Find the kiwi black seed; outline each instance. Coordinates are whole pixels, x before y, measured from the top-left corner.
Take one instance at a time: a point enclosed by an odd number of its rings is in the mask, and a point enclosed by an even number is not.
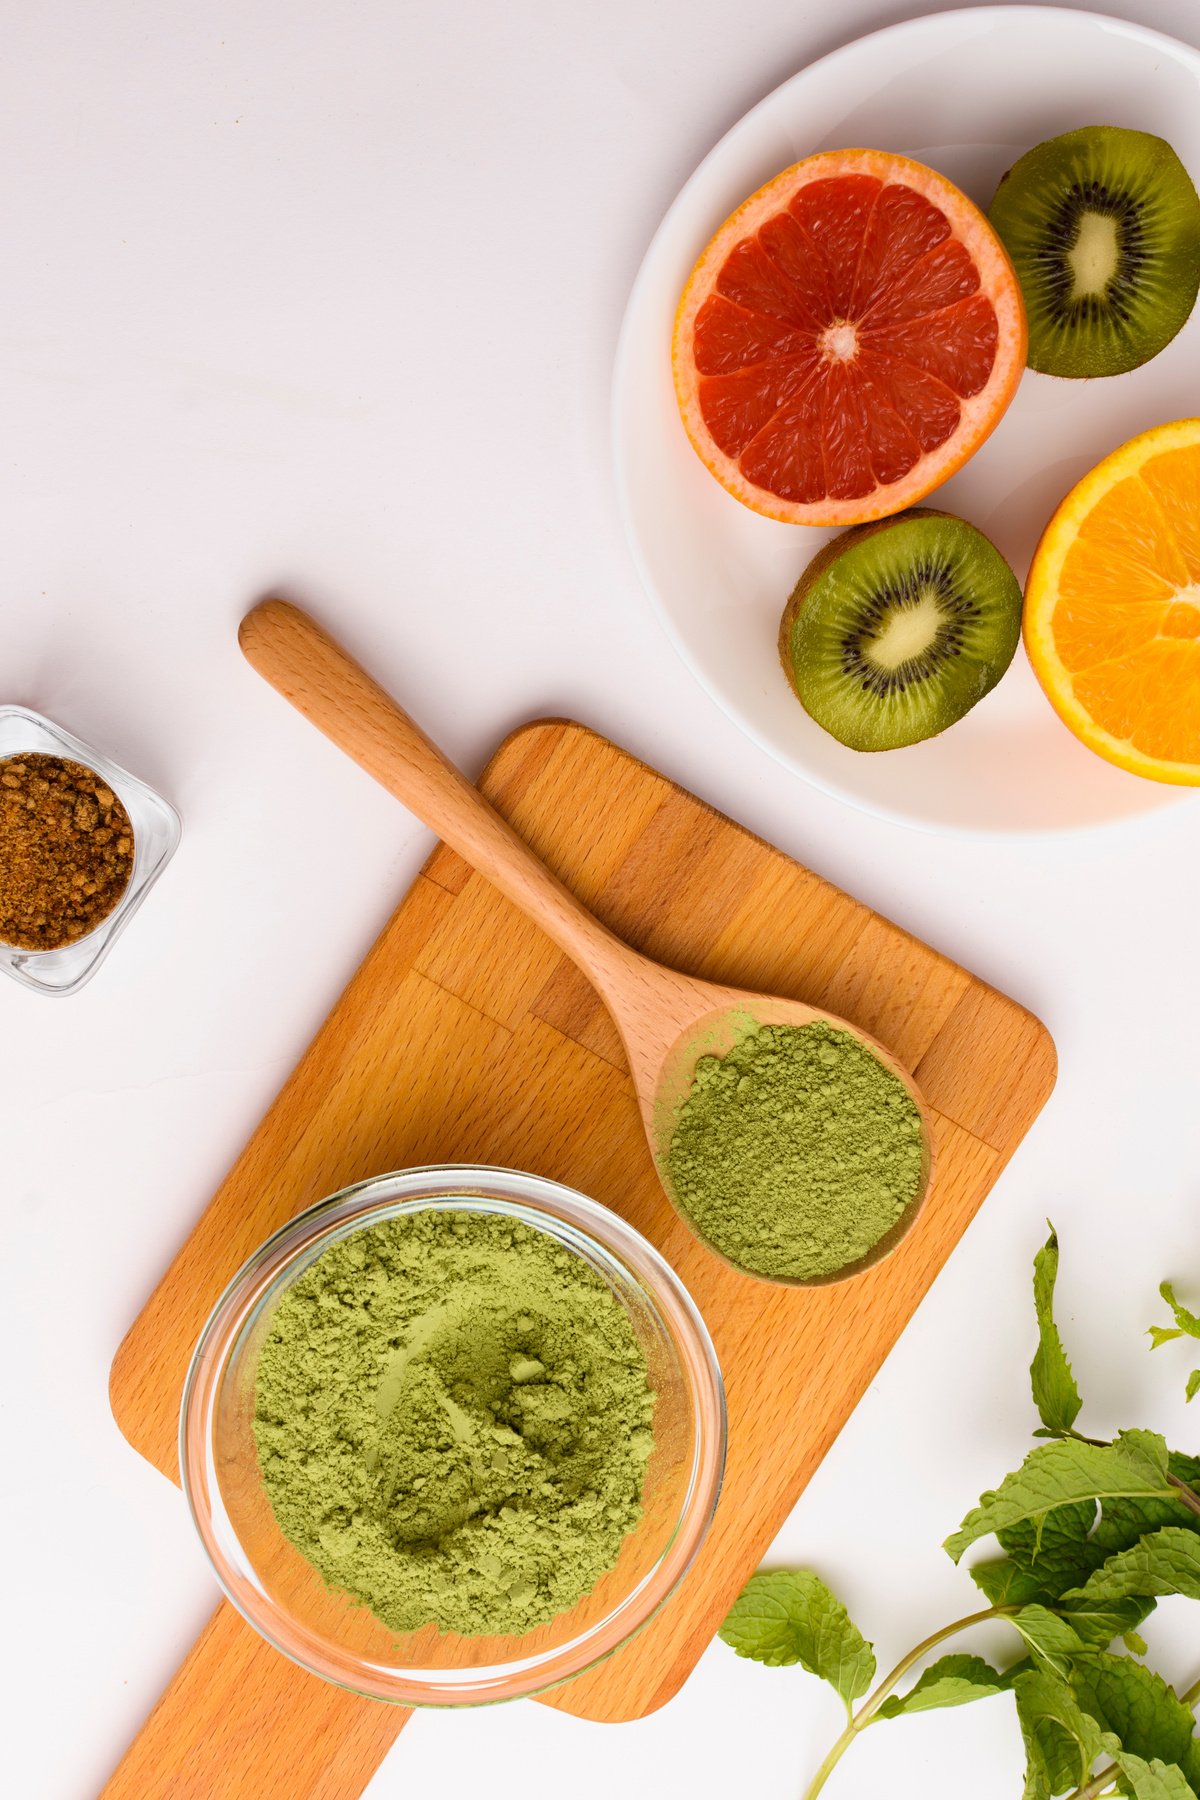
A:
[[[1200,198],[1184,165],[1164,139],[1142,132],[1106,125],[1071,131],[1030,149],[1004,176],[988,214],[1013,262],[1026,302],[1029,334],[1028,364],[1035,370],[1067,378],[1121,374],[1147,361],[1166,346],[1189,318],[1200,286]]]
[[[1022,597],[1019,583],[1005,560],[981,531],[957,517],[927,509],[912,509],[890,519],[849,529],[821,550],[802,575],[783,614],[779,645],[782,664],[800,701],[818,724],[851,749],[876,751],[901,747],[932,737],[964,716],[1001,678],[1013,658],[1020,632]]]

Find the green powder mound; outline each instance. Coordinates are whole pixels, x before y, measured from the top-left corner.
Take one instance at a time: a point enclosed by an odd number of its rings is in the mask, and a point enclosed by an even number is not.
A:
[[[429,1210],[366,1228],[323,1253],[279,1303],[257,1361],[254,1428],[263,1480],[279,1527],[331,1586],[346,1590],[397,1633],[430,1624],[464,1635],[523,1633],[574,1606],[617,1561],[623,1539],[639,1521],[654,1407],[645,1358],[623,1308],[599,1275],[545,1233],[489,1214]]]
[[[668,1161],[674,1194],[701,1234],[732,1261],[751,1272],[778,1278],[807,1279],[832,1274],[863,1257],[895,1224],[923,1184],[923,1134],[919,1111],[903,1083],[851,1035],[815,1022],[803,1027],[777,1025],[752,1028],[724,1057],[700,1057],[673,1134]]]

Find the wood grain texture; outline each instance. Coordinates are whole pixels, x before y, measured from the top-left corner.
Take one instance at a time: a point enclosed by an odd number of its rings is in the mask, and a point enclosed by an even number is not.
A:
[[[618,1037],[599,1000],[557,948],[444,846],[435,851],[122,1344],[111,1373],[112,1408],[132,1444],[175,1480],[177,1404],[188,1360],[203,1321],[232,1271],[288,1216],[346,1183],[408,1164],[474,1160],[529,1168],[577,1187],[623,1214],[672,1261],[706,1317],[727,1380],[731,1432],[726,1484],[710,1537],[678,1596],[626,1649],[544,1702],[599,1721],[642,1717],[676,1692],[1052,1088],[1056,1061],[1047,1031],[1025,1010],[599,737],[570,722],[527,725],[501,747],[480,784],[514,827],[600,919],[646,954],[702,978],[793,996],[840,1013],[883,1040],[916,1076],[933,1112],[938,1172],[919,1222],[887,1263],[838,1288],[792,1290],[744,1278],[707,1253],[680,1222],[656,1180]],[[405,1715],[339,1695],[339,1797],[356,1795]],[[269,1707],[288,1740],[330,1722],[302,1697]],[[263,1764],[245,1787],[212,1792],[271,1800],[305,1794]],[[184,1718],[174,1741],[152,1717],[131,1757],[152,1731],[158,1756],[193,1754]],[[251,1630],[231,1617],[217,1640],[223,1654],[250,1658]]]
[[[222,1602],[154,1709],[137,1739],[100,1795],[99,1800],[251,1800],[252,1795],[291,1800],[336,1800],[361,1793],[407,1717],[409,1711],[363,1700],[303,1672],[250,1630],[229,1604]]]
[[[749,1018],[763,1025],[802,1028],[819,1021],[856,1037],[906,1086],[921,1121],[925,1152],[921,1184],[894,1227],[840,1276],[815,1277],[804,1285],[845,1278],[887,1255],[918,1218],[932,1175],[935,1138],[920,1090],[884,1041],[859,1030],[850,1020],[798,1000],[707,982],[641,955],[591,914],[406,712],[315,619],[290,602],[275,597],[259,602],[242,621],[238,641],[248,661],[288,702],[401,801],[538,926],[580,968],[610,1013],[636,1093],[651,1153],[668,1194],[673,1190],[669,1154],[674,1121],[691,1084],[700,1041],[715,1054],[731,1049]],[[742,878],[722,857],[703,867],[714,833],[697,834],[684,806],[670,822],[679,839],[669,862],[675,889],[688,888],[697,929],[721,922]],[[502,966],[482,963],[471,1003],[511,1027],[525,1010],[527,965],[517,958]],[[580,840],[593,836],[610,796],[599,786],[576,800],[575,828]],[[888,988],[891,1012],[907,1020],[912,1013],[902,972]],[[474,924],[462,907],[453,918],[447,950],[457,972],[460,936]],[[477,905],[486,913],[487,895]]]

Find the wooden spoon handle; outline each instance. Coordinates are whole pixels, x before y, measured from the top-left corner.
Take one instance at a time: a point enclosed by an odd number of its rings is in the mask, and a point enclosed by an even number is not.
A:
[[[392,698],[315,621],[293,604],[274,598],[259,603],[242,621],[238,639],[248,662],[296,708],[536,922],[604,993],[609,986],[608,976],[635,956],[580,904]]]

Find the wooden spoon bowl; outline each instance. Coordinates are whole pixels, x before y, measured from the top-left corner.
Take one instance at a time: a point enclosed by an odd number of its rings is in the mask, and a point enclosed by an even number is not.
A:
[[[620,940],[583,907],[388,694],[310,617],[288,602],[269,598],[254,608],[242,622],[238,639],[250,664],[303,714],[538,924],[591,981],[614,1019],[624,1047],[656,1171],[671,1203],[712,1252],[730,1261],[697,1227],[674,1191],[667,1161],[673,1130],[700,1055],[724,1054],[752,1024],[803,1026],[820,1021],[856,1039],[905,1085],[921,1117],[924,1177],[900,1218],[866,1255],[833,1273],[806,1279],[769,1277],[733,1264],[741,1273],[791,1286],[819,1286],[849,1279],[891,1252],[913,1226],[930,1188],[933,1160],[929,1111],[910,1075],[877,1040],[840,1017],[791,1000],[706,982],[656,963]]]

